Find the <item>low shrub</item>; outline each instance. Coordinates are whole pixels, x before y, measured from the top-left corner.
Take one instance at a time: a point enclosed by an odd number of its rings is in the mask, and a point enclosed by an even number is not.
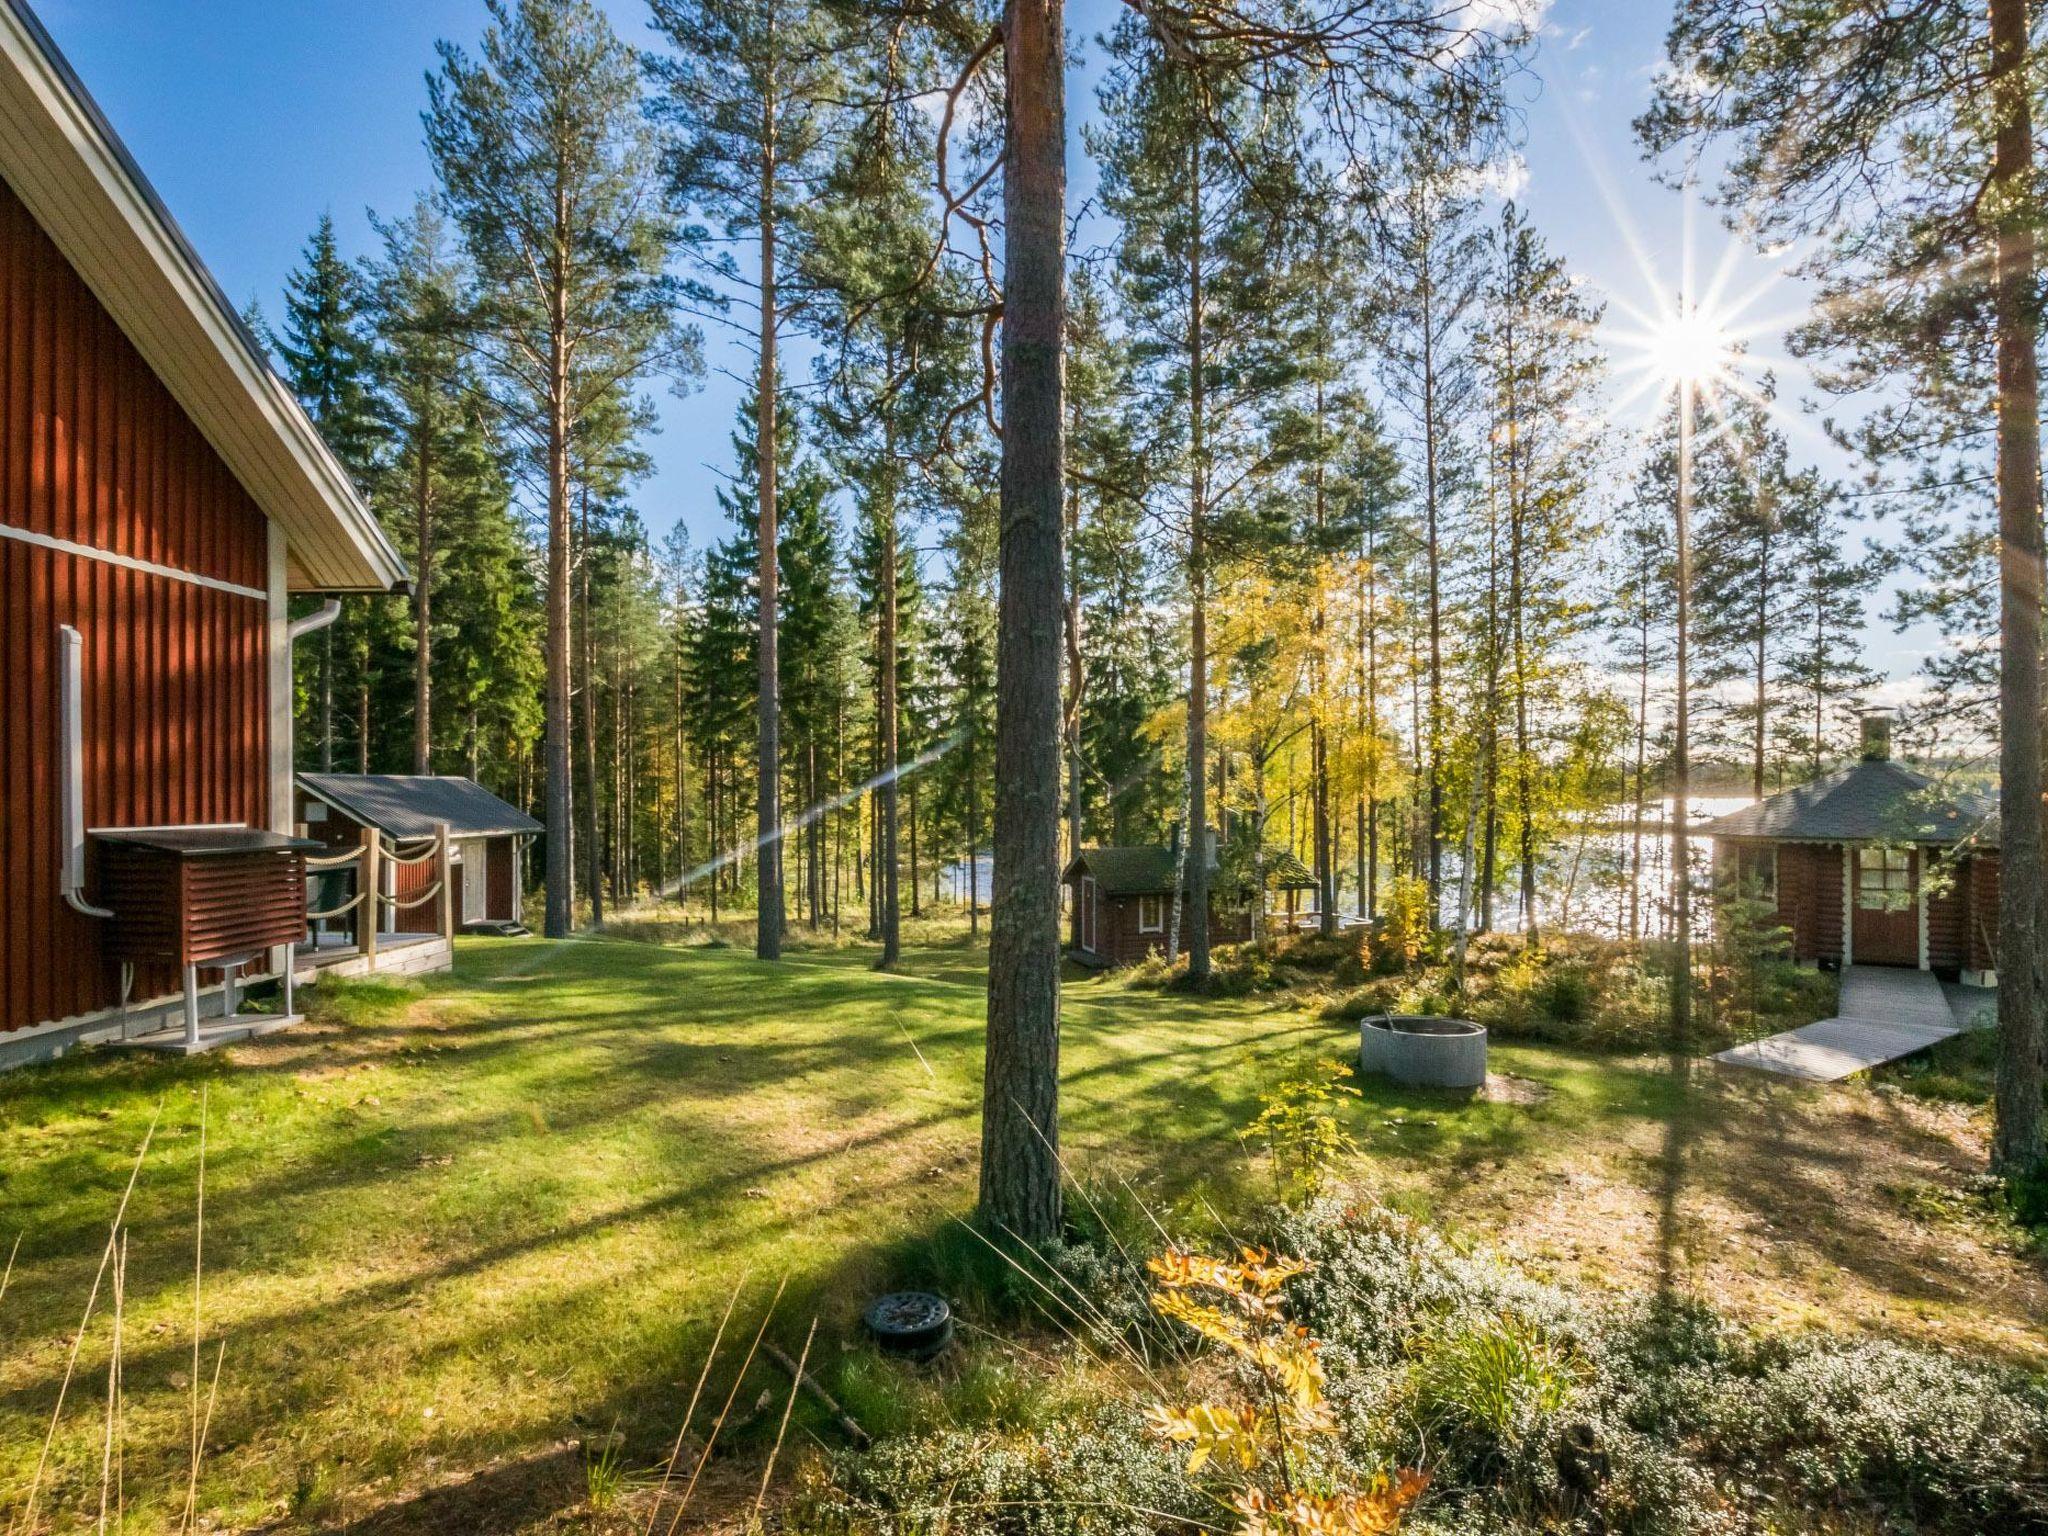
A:
[[[1026,1433],[950,1430],[880,1442],[869,1452],[813,1461],[805,1469],[783,1525],[792,1536],[1023,1536],[1129,1536],[1129,1532],[1186,1524],[1204,1527],[1216,1513],[1213,1501],[1184,1478],[1171,1450],[1148,1434],[1136,1410],[1110,1401],[1089,1414]]]
[[[1430,1484],[1400,1528],[1420,1536],[1604,1532],[1620,1536],[1766,1536],[1786,1532],[2048,1533],[2048,1379],[1889,1340],[1816,1334],[1785,1338],[1741,1329],[1705,1302],[1618,1303],[1534,1280],[1514,1266],[1387,1209],[1323,1201],[1271,1209],[1242,1225],[1288,1277],[1263,1295],[1250,1343],[1221,1344],[1226,1312],[1175,1304],[1211,1353],[1151,1352],[1152,1366],[1120,1386],[1100,1378],[1074,1411],[1050,1411],[1013,1375],[957,1390],[972,1414],[926,1419],[923,1430],[814,1470],[791,1530],[817,1535],[943,1531],[969,1536],[1178,1531],[1197,1520],[1215,1528],[1220,1506],[1184,1469],[1137,1415],[1140,1404],[1180,1401],[1180,1444],[1239,1459],[1218,1475],[1235,1502],[1239,1530],[1312,1531],[1246,1499],[1279,1497],[1266,1476],[1276,1465],[1259,1404],[1274,1398],[1245,1360],[1301,1385],[1305,1433],[1288,1492],[1325,1500],[1420,1484],[1396,1473],[1416,1467]],[[1102,1312],[1126,1305],[1131,1253],[1079,1257],[1083,1242],[1054,1261],[1077,1284],[1106,1286]]]
[[[1348,1062],[1325,1063],[1317,1074],[1284,1081],[1262,1097],[1263,1109],[1247,1129],[1246,1140],[1264,1143],[1282,1204],[1318,1199],[1335,1179],[1341,1161],[1358,1153],[1357,1144],[1331,1111],[1342,1097],[1357,1098],[1357,1090],[1348,1085],[1353,1070]]]
[[[1780,1347],[1766,1345],[1743,1350],[1721,1371],[1694,1374],[1669,1401],[1668,1428],[1697,1437],[1708,1458],[1804,1502],[1822,1501],[1846,1508],[1874,1503],[1915,1531],[2048,1531],[2048,1389],[2037,1379],[1885,1340],[1815,1337]]]

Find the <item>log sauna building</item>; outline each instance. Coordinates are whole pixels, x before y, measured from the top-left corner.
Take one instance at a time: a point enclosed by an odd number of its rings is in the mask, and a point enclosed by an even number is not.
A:
[[[1913,967],[1988,985],[1995,981],[2000,865],[1996,826],[1989,805],[1892,760],[1889,716],[1866,715],[1859,760],[1703,825],[1699,832],[1713,840],[1716,885],[1774,910],[1796,960],[1827,966],[1866,965]]]
[[[403,565],[351,483],[24,1],[0,0],[0,627],[7,659],[0,676],[0,1065],[56,1054],[78,1040],[161,1036],[171,1046],[195,1044],[201,993],[210,1013],[232,1012],[235,981],[286,974],[305,923],[303,841],[293,836],[291,644],[336,612],[331,602],[294,621],[292,595],[394,590],[406,579]]]

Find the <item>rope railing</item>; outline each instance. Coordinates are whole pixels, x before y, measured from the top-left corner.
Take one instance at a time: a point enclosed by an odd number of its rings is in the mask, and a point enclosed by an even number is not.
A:
[[[379,893],[380,899],[392,910],[407,910],[420,905],[438,895],[441,891],[443,882],[438,880],[418,895],[410,899],[402,901],[391,895]]]
[[[337,906],[323,910],[307,912],[306,917],[308,922],[338,917],[350,912],[363,901],[366,893],[359,892],[356,896]]]
[[[395,851],[396,843],[384,852],[383,857],[385,861],[395,865],[411,866],[426,862],[436,857],[439,850],[438,843],[431,843],[423,852],[415,855],[400,855]]]
[[[312,857],[305,858],[305,867],[309,870],[335,868],[358,861],[365,851],[360,844],[350,851],[332,856]]]

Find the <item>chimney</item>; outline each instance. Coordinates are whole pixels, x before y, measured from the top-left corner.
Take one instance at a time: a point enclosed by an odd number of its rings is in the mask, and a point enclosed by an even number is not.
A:
[[[1169,854],[1177,863],[1181,850],[1183,830],[1181,822],[1177,820],[1171,825],[1169,844]]]
[[[1872,710],[1864,713],[1861,718],[1861,759],[1866,762],[1885,762],[1891,759],[1891,739],[1892,717],[1890,711]]]

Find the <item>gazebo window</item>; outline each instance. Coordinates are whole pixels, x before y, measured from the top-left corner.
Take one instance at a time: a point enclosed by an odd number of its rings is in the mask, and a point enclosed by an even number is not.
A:
[[[1881,847],[1864,849],[1859,853],[1856,904],[1859,910],[1898,910],[1909,904],[1912,894],[1912,857],[1910,849]]]

